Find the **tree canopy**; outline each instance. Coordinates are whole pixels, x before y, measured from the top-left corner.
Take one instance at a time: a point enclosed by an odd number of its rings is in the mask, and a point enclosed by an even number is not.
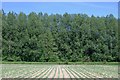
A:
[[[42,62],[54,62],[63,61],[61,62],[67,61],[74,62],[93,61],[91,62],[98,61],[106,61],[110,62],[114,61],[115,62],[119,61],[118,42],[118,19],[117,19],[111,14],[106,16],[100,17],[99,16],[95,17],[94,15],[90,16],[89,16],[85,14],[72,14],[66,13],[62,15],[60,14],[53,14],[49,15],[46,13],[41,13],[43,12],[38,13],[32,12],[30,14],[26,15],[25,13],[21,12],[17,14],[14,12],[10,12],[6,14],[5,14],[3,10],[0,14],[2,17],[2,57],[3,61],[13,61]]]

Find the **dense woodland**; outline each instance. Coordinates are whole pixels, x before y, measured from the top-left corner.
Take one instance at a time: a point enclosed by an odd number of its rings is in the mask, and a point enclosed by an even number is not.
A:
[[[101,61],[110,62],[114,61],[115,62],[119,61],[118,45],[118,41],[117,37],[118,33],[118,20],[111,14],[106,16],[100,17],[99,16],[95,17],[94,15],[90,16],[89,16],[85,14],[71,14],[67,13],[61,14],[52,14],[48,15],[47,13],[41,13],[43,12],[38,13],[32,12],[30,14],[26,15],[25,13],[21,12],[18,14],[14,12],[4,13],[4,11],[3,10],[1,14],[2,16],[2,57],[3,61],[17,61],[38,62],[66,62],[64,61],[73,62],[87,62],[92,61],[90,62]]]

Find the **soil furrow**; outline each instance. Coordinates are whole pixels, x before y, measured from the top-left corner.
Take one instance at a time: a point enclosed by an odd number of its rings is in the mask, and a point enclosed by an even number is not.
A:
[[[64,76],[64,78],[70,78],[71,77],[65,69],[65,67],[62,68],[62,69]]]
[[[67,69],[74,77],[75,78],[80,78],[76,73],[71,70],[69,69],[71,68],[67,68]]]
[[[47,69],[44,71],[44,72],[37,76],[35,77],[39,78],[42,78],[51,68],[51,67]]]
[[[30,77],[33,78],[34,78],[46,70],[45,68],[42,70],[43,71],[39,70]]]
[[[59,66],[57,66],[56,71],[55,77],[53,78],[58,78],[59,75],[58,70]]]
[[[64,68],[68,74],[69,74],[70,78],[75,78],[71,72],[66,69],[68,68]]]
[[[47,75],[45,75],[41,78],[47,78],[52,71],[53,70],[53,66],[46,74]]]
[[[53,69],[51,73],[48,77],[49,78],[53,78],[53,76],[55,72],[55,67],[53,67]]]
[[[74,71],[72,72],[76,73],[76,75],[77,75],[81,78],[87,78],[89,77],[82,72],[78,72],[72,69],[69,70]]]

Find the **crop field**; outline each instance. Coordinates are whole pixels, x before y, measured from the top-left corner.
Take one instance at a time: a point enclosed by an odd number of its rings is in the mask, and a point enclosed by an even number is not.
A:
[[[116,65],[46,65],[30,64],[2,64],[2,78],[118,78],[118,66]]]

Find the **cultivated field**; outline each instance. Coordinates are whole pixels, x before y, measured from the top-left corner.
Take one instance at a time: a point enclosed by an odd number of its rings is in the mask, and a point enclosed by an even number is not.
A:
[[[26,64],[2,64],[2,78],[118,78],[118,66],[116,65],[48,65]]]

